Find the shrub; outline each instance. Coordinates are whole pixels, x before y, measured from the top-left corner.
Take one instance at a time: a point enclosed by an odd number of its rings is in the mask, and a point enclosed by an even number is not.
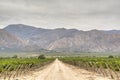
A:
[[[108,58],[114,58],[111,54]]]
[[[19,58],[17,57],[19,56],[15,55],[11,58]]]
[[[44,55],[40,55],[39,54],[38,59],[45,59],[45,56]]]

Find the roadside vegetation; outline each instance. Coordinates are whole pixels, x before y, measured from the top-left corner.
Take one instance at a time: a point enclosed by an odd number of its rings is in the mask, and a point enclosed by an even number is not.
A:
[[[41,67],[54,61],[57,56],[62,62],[76,66],[80,68],[88,70],[88,71],[97,73],[102,75],[103,76],[111,78],[114,80],[120,80],[120,57],[116,57],[116,55],[111,55],[110,53],[110,55],[106,57],[106,54],[103,58],[103,56],[98,57],[98,55],[93,56],[94,54],[94,53],[89,56],[88,57],[88,53],[87,53],[83,55],[82,56],[82,52],[78,57],[77,53],[76,53],[73,58],[72,56],[74,55],[68,55],[68,53],[59,53],[58,57],[57,55],[52,55],[48,54],[46,58],[45,54],[34,56],[36,57],[28,57],[30,58],[22,57],[17,56],[19,55],[14,55],[10,57],[3,57],[5,58],[1,57],[0,60],[0,80],[2,79],[5,80],[11,80],[23,75],[25,75],[40,68]],[[102,56],[102,53],[101,54]],[[67,55],[64,55],[65,54]]]
[[[97,73],[103,75],[103,76],[111,78],[115,80],[120,80],[120,58],[112,57],[114,56],[110,56],[108,57],[65,57],[59,58],[60,60],[64,62],[72,65],[77,66],[83,69],[85,69],[89,71]]]
[[[0,79],[9,80],[14,79],[16,77],[27,74],[31,71],[35,71],[34,70],[39,68],[54,61],[54,59],[52,58],[45,58],[45,56],[43,55],[37,56],[39,57],[24,58],[19,58],[17,57],[19,56],[15,55],[12,57],[2,58],[1,56],[0,61]]]

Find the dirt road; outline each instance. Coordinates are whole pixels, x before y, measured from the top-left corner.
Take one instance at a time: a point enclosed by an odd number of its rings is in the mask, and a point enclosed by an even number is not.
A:
[[[28,76],[23,76],[25,77],[18,78],[18,80],[111,80],[107,78],[106,78],[94,73],[86,71],[87,70],[80,69],[76,67],[68,65],[63,63],[57,59],[53,62],[53,63],[41,70],[37,71],[32,74]]]

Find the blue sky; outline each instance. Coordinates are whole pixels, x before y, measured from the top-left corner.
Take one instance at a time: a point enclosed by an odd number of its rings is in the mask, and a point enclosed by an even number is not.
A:
[[[30,25],[43,28],[65,28],[76,28],[81,30],[85,30],[98,29],[103,30],[120,29],[120,0],[0,0],[0,28],[4,28],[6,26],[10,24],[23,24]]]

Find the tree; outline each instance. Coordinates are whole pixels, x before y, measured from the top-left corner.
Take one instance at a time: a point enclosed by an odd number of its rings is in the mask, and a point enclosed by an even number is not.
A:
[[[17,57],[19,56],[15,55],[11,58],[19,58]]]
[[[114,58],[111,54],[108,58]]]
[[[39,54],[38,59],[45,59],[45,55],[40,55]]]

